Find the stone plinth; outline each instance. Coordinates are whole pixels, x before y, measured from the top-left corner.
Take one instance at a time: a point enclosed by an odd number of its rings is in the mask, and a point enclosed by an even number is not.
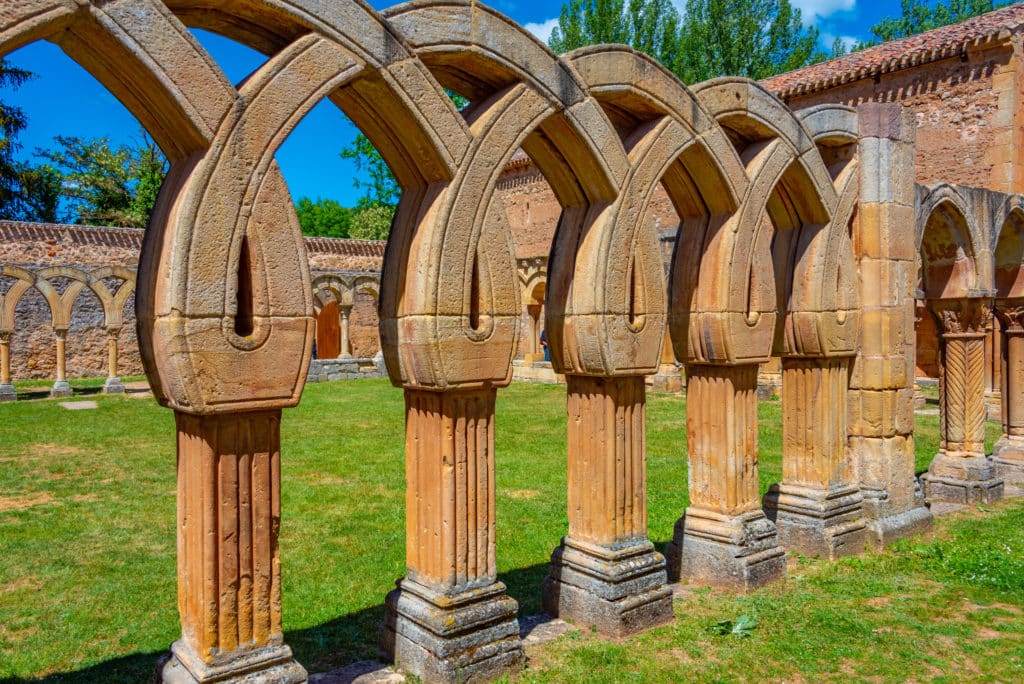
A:
[[[12,384],[8,383],[0,383],[0,402],[13,401],[17,400],[17,396],[16,391]]]
[[[689,452],[689,486],[691,505],[676,525],[674,538],[666,550],[670,579],[749,589],[783,577],[785,573],[785,552],[779,545],[777,528],[760,509],[758,473],[757,365],[717,366],[689,364],[687,368],[687,440]]]
[[[407,575],[389,595],[380,649],[382,659],[424,680],[443,682],[479,681],[519,670],[524,661],[517,620],[517,605],[497,579],[495,553],[494,416],[495,388],[441,392],[406,389],[406,553]]]
[[[783,362],[782,402],[783,408],[783,482],[772,486],[763,501],[766,515],[775,522],[783,547],[811,556],[831,558],[862,552],[865,547],[867,530],[863,510],[863,497],[857,484],[848,454],[847,423],[847,392],[848,358],[796,360],[787,357]]]
[[[543,594],[546,613],[597,629],[601,634],[624,636],[673,619],[671,591],[667,586],[665,559],[647,539],[645,411],[645,386],[643,376],[605,378],[568,375],[568,502],[569,534],[552,554],[550,575],[545,582]]]
[[[67,398],[73,396],[73,390],[70,385],[66,380],[56,380],[50,390],[49,395],[52,398]]]
[[[280,523],[280,409],[211,416],[193,416],[176,411],[178,431],[178,604],[183,632],[160,671],[164,683],[188,683],[257,681],[288,684],[306,681],[306,671],[293,659],[290,648],[284,643],[281,622],[281,578],[278,538]]]
[[[103,393],[108,394],[120,394],[126,392],[126,388],[122,381],[119,377],[108,377],[105,382],[103,388]]]
[[[994,464],[984,454],[986,408],[984,394],[986,324],[991,314],[991,302],[983,299],[949,299],[930,302],[941,331],[940,406],[940,449],[922,479],[925,495],[930,502],[973,504],[993,502],[1003,497],[1003,481],[997,477]]]

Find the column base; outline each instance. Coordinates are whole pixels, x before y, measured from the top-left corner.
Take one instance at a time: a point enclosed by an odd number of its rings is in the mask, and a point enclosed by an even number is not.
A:
[[[291,649],[286,645],[276,645],[255,649],[243,649],[230,653],[217,655],[212,663],[205,662],[180,639],[171,646],[171,652],[157,664],[157,681],[167,684],[247,683],[258,682],[262,684],[298,684],[307,682],[308,674],[293,658]]]
[[[543,584],[543,603],[545,612],[556,617],[573,620],[578,625],[595,628],[603,636],[624,637],[673,620],[672,592],[667,583],[665,560],[650,541],[645,541],[612,547],[573,540],[566,537],[551,555],[550,574]]]
[[[103,393],[108,394],[118,394],[127,392],[125,386],[119,377],[108,377],[103,388]]]
[[[994,445],[991,459],[995,467],[997,477],[1002,478],[1005,482],[1017,485],[1024,484],[1024,436],[1004,435]]]
[[[17,401],[17,394],[15,389],[11,383],[2,383],[0,386],[0,402],[13,401]]]
[[[842,556],[858,554],[865,551],[867,540],[867,525],[863,509],[863,495],[855,485],[829,490],[821,490],[775,483],[763,497],[763,504],[766,516],[775,523],[781,545],[786,549],[796,551],[807,556],[817,556],[834,560]]]
[[[749,590],[783,578],[786,570],[785,550],[779,546],[777,528],[759,509],[736,516],[730,516],[690,507],[676,524],[674,538],[666,548],[669,579]]]
[[[996,475],[994,463],[982,455],[963,456],[940,451],[933,460],[927,473],[920,477],[925,496],[929,503],[941,502],[970,505],[980,503],[992,503],[1003,498],[1004,481]]]
[[[63,379],[55,382],[50,391],[49,396],[52,398],[65,398],[73,396],[73,391],[69,383]]]
[[[481,682],[516,672],[526,663],[519,635],[518,604],[506,594],[505,585],[500,582],[452,596],[442,594],[411,580],[403,579],[387,597],[385,621],[381,633],[380,656],[383,661],[394,663],[396,667],[427,682]]]

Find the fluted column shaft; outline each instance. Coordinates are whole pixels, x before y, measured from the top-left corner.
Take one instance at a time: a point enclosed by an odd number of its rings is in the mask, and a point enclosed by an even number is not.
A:
[[[278,540],[281,521],[280,476],[280,409],[220,415],[197,416],[176,412],[178,457],[177,472],[178,603],[183,637],[171,647],[174,658],[164,671],[164,681],[175,681],[175,670],[185,677],[182,681],[216,681],[222,674],[238,672],[240,660],[248,662],[271,682],[305,682],[305,672],[292,660],[290,648],[284,644],[281,622],[281,572]]]
[[[783,479],[781,484],[774,485],[764,499],[767,516],[775,520],[783,547],[807,554],[834,558],[840,555],[862,552],[866,542],[866,523],[863,513],[863,500],[848,451],[847,401],[849,358],[784,358],[782,362],[783,458]]]
[[[672,620],[671,592],[668,588],[664,556],[656,552],[647,535],[646,466],[646,390],[644,376],[595,377],[567,375],[568,395],[568,505],[569,533],[552,555],[550,575],[544,585],[544,604],[547,612],[613,636],[622,636]]]
[[[785,575],[784,551],[778,546],[778,535],[774,524],[764,516],[760,506],[758,471],[757,364],[722,366],[689,364],[687,368],[687,430],[690,506],[677,524],[674,539],[667,551],[670,575],[699,582],[746,588],[760,585]]]
[[[1002,497],[1003,481],[996,478],[993,464],[984,455],[986,407],[985,402],[985,329],[991,314],[991,301],[984,299],[933,300],[930,304],[939,326],[941,358],[940,377],[940,451],[933,460],[923,481],[926,495],[930,500],[958,503],[990,502]]]
[[[472,662],[479,673],[497,674],[520,667],[523,657],[517,618],[518,606],[497,579],[495,543],[494,419],[496,388],[437,391],[406,389],[406,576],[386,598],[387,607],[380,648],[381,657],[419,675],[425,681],[463,681],[466,662]]]
[[[1001,384],[1001,401],[1003,434],[994,447],[993,458],[998,475],[1008,482],[1019,484],[1024,483],[1024,300],[1001,300],[996,303],[995,311],[1002,325]]]

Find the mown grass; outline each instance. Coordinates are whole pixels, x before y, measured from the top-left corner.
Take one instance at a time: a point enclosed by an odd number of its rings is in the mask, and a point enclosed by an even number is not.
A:
[[[172,415],[149,399],[96,396],[97,411],[67,411],[51,400],[0,405],[0,682],[37,678],[76,682],[135,682],[150,678],[154,660],[177,636],[174,518],[174,428]],[[404,572],[403,394],[380,379],[308,386],[301,407],[287,412],[283,426],[283,522],[281,538],[286,639],[308,670],[319,671],[374,657],[384,595]],[[852,612],[876,594],[874,582],[888,582],[893,605],[902,606],[914,620],[901,630],[953,630],[954,642],[972,622],[956,609],[957,592],[967,591],[951,558],[964,556],[921,542],[897,554],[874,555],[837,564],[797,564],[790,582],[744,597],[705,591],[678,605],[679,623],[625,643],[608,642],[578,633],[536,653],[525,680],[629,681],[643,673],[657,679],[753,679],[755,672],[801,674],[808,681],[821,678],[811,662],[834,662],[846,642],[854,680],[863,664],[853,641],[839,639],[833,633],[861,634],[870,621]],[[517,384],[499,394],[497,414],[497,503],[499,572],[526,615],[540,612],[539,591],[550,552],[566,529],[564,387]],[[685,403],[681,397],[652,396],[648,404],[650,538],[659,544],[669,541],[675,521],[686,506]],[[781,418],[779,401],[761,403],[761,480],[763,490],[781,476]],[[732,642],[709,636],[705,623],[745,613],[755,611],[762,622],[752,639]],[[1019,536],[1024,512],[1011,506],[977,516],[965,530],[991,526],[994,541],[1013,528]],[[920,416],[916,467],[924,470],[937,448],[937,416]],[[985,557],[985,572],[1012,583],[1019,572],[1010,552]],[[930,581],[896,597],[894,574],[887,565]],[[755,670],[748,654],[761,644],[786,668]],[[986,640],[994,663],[1021,655],[997,640]],[[1024,602],[1013,587],[996,589],[1011,613]],[[929,613],[930,596],[947,596],[948,619]],[[1019,638],[1019,615],[1014,614],[1002,629]],[[985,658],[970,656],[981,672],[995,673]],[[932,644],[937,659],[948,665],[954,656]],[[963,543],[981,545],[988,536],[966,534]],[[865,656],[880,653],[886,641],[879,636]],[[816,643],[829,635],[837,645],[824,652]],[[998,426],[989,425],[990,441],[998,436]],[[832,632],[822,629],[836,615]]]

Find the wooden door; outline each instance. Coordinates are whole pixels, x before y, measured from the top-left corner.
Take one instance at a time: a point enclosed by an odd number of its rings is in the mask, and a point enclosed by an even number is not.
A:
[[[341,344],[340,335],[339,308],[335,301],[329,301],[322,309],[317,318],[316,336],[317,352],[317,359],[335,359],[339,357]]]

